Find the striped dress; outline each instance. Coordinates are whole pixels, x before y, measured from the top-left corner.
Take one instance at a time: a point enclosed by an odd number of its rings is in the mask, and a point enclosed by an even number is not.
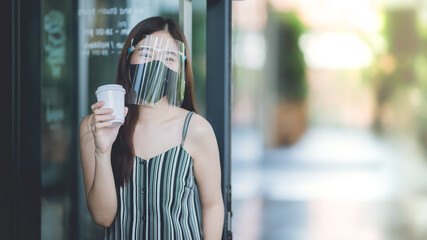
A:
[[[117,188],[118,207],[116,216],[111,226],[105,229],[105,240],[146,239],[154,240],[167,239],[186,240],[191,239],[202,239],[202,227],[201,208],[198,191],[194,176],[193,167],[193,160],[189,153],[183,149],[183,145],[187,132],[189,122],[193,112],[189,112],[186,117],[183,128],[181,144],[170,149],[147,160],[136,156],[134,158],[134,169],[131,178],[123,187]]]

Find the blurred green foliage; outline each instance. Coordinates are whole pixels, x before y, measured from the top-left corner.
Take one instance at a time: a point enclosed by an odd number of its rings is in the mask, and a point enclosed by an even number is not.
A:
[[[303,54],[299,47],[299,39],[306,29],[295,12],[272,12],[273,16],[278,19],[278,38],[280,42],[277,51],[277,64],[279,64],[278,71],[278,88],[277,88],[279,100],[304,100],[307,95],[306,67]]]

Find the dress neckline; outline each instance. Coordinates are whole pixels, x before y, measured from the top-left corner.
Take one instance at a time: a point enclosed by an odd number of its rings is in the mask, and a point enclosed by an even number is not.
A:
[[[158,157],[163,154],[167,153],[176,148],[181,148],[184,153],[190,156],[191,160],[192,158],[192,157],[187,150],[184,149],[181,144],[174,146],[154,156],[147,159],[145,159],[135,154],[134,156],[139,159],[142,160],[144,160],[148,162],[150,160]]]
[[[145,159],[135,154],[135,157],[148,162],[150,160],[158,157],[163,154],[167,153],[172,150],[176,148],[181,148],[182,151],[186,154],[190,156],[190,159],[192,159],[192,157],[183,147],[184,143],[187,133],[189,123],[191,118],[194,113],[193,111],[189,111],[186,116],[184,122],[184,124],[182,134],[182,139],[180,144],[172,147],[163,152],[160,153],[154,156],[147,159]]]

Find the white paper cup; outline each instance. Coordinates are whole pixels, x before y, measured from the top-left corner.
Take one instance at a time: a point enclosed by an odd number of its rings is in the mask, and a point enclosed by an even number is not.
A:
[[[113,115],[115,115],[115,119],[108,121],[114,123],[109,127],[114,127],[122,125],[124,122],[124,105],[125,89],[121,85],[115,84],[109,84],[105,85],[99,86],[95,93],[98,101],[104,101],[105,103],[102,108],[110,108],[114,109]]]

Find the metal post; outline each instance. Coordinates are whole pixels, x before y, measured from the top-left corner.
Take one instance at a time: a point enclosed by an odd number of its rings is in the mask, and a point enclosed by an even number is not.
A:
[[[13,9],[14,21],[12,26],[13,44],[13,61],[12,92],[13,98],[12,102],[13,120],[13,155],[12,159],[13,163],[12,171],[13,177],[13,215],[13,239],[40,239],[41,199],[41,169],[40,165],[41,159],[41,87],[41,78],[40,19],[41,5],[40,1],[20,0],[15,0]]]
[[[224,200],[225,212],[225,220],[223,234],[223,239],[232,239],[231,216],[232,218],[231,201],[231,113],[230,109],[231,105],[231,0],[208,0],[207,5],[207,20],[206,33],[207,43],[206,104],[207,119],[211,123],[217,137],[220,155],[220,159],[222,172],[222,191]]]
[[[180,26],[182,26],[187,42],[188,47],[190,52],[190,56],[192,56],[192,5],[192,0],[180,0],[180,5],[179,22]]]
[[[15,0],[9,0],[3,2],[0,12],[2,29],[4,35],[3,42],[0,46],[2,54],[1,56],[2,62],[0,66],[3,78],[0,84],[0,103],[4,112],[0,126],[1,152],[2,150],[2,165],[0,172],[2,179],[0,186],[2,190],[2,198],[0,202],[2,217],[0,223],[0,230],[4,239],[14,239],[15,225],[15,200],[16,193],[13,186],[15,173],[14,166],[14,129],[15,131],[14,118],[14,80],[15,58],[14,59],[15,46],[14,42],[15,36]]]

